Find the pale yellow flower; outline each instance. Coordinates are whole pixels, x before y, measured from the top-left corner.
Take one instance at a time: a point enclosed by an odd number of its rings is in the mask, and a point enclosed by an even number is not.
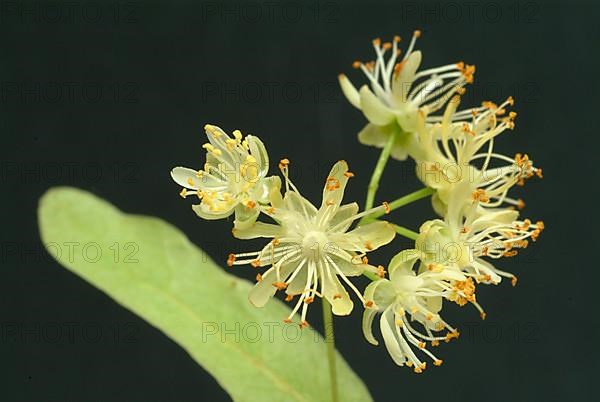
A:
[[[421,227],[416,246],[427,257],[423,259],[435,269],[454,269],[463,273],[477,283],[498,284],[503,277],[510,278],[514,285],[516,281],[515,275],[496,268],[488,259],[497,259],[516,255],[519,249],[526,248],[530,241],[536,241],[545,226],[541,221],[534,223],[527,219],[519,220],[519,211],[508,209],[498,209],[482,214],[478,213],[478,206],[481,202],[476,191],[472,194],[471,202],[466,206],[463,199],[464,188],[469,188],[469,183],[464,182],[457,188],[449,202],[447,214],[444,220],[437,219],[425,222]]]
[[[363,332],[367,340],[374,345],[379,345],[372,332],[372,327],[375,316],[381,312],[379,324],[386,348],[396,365],[413,367],[415,372],[419,373],[426,368],[426,363],[418,355],[426,355],[438,366],[443,363],[428,348],[427,342],[435,347],[441,341],[448,341],[459,336],[458,331],[441,318],[440,313],[444,299],[450,299],[458,297],[471,298],[470,290],[460,285],[468,280],[459,270],[428,270],[420,264],[419,273],[415,272],[413,266],[423,257],[419,250],[405,250],[393,258],[388,267],[390,279],[383,279],[372,282],[365,291],[366,306],[363,317]],[[440,331],[448,331],[441,335]]]
[[[359,141],[364,144],[382,148],[387,142],[392,132],[397,132],[397,137],[390,153],[393,158],[404,160],[413,150],[419,114],[425,115],[427,123],[436,121],[431,114],[441,109],[454,93],[462,93],[465,84],[472,82],[475,68],[461,62],[419,71],[422,58],[421,52],[413,50],[416,40],[420,35],[420,31],[415,31],[407,50],[402,57],[398,44],[401,40],[397,35],[391,42],[382,43],[380,39],[373,40],[373,45],[376,55],[376,60],[364,63],[357,60],[352,66],[360,69],[368,79],[370,85],[364,85],[358,90],[343,73],[339,75],[339,83],[344,94],[351,104],[362,111],[369,122],[359,134]]]
[[[509,190],[515,185],[522,185],[526,179],[535,176],[542,177],[542,170],[534,166],[528,155],[517,154],[512,158],[494,151],[495,139],[507,129],[513,130],[516,113],[506,111],[506,107],[513,104],[513,99],[509,98],[499,106],[489,102],[484,102],[483,106],[467,110],[468,114],[456,111],[461,99],[457,95],[448,104],[444,114],[436,124],[426,125],[421,118],[419,133],[419,149],[415,156],[418,176],[424,184],[436,190],[432,199],[434,208],[441,216],[445,215],[449,198],[453,196],[459,186],[462,190],[464,204],[468,204],[473,193],[478,190],[479,197],[478,201],[479,208],[488,210],[509,205],[521,208],[525,205],[522,200],[508,196]],[[461,185],[467,181],[469,186]]]
[[[235,130],[232,138],[219,127],[212,125],[206,125],[205,129],[209,142],[202,146],[206,151],[206,162],[203,170],[199,170],[181,167],[172,168],[171,175],[174,181],[184,188],[180,194],[183,198],[190,196],[198,197],[200,203],[191,207],[200,218],[211,220],[225,218],[235,213],[235,223],[236,227],[252,224],[258,215],[260,210],[259,205],[268,203],[268,195],[272,188],[279,188],[281,183],[278,177],[266,177],[269,167],[268,155],[264,145],[258,137],[249,135],[244,138],[239,130]]]
[[[250,264],[256,268],[270,266],[267,271],[257,276],[258,282],[248,296],[252,304],[261,307],[279,290],[285,290],[290,302],[294,296],[299,296],[294,308],[286,320],[290,320],[301,308],[301,326],[306,325],[307,306],[317,297],[324,297],[331,303],[333,313],[337,315],[349,315],[353,308],[353,303],[345,287],[350,288],[363,303],[362,295],[347,277],[360,275],[366,271],[381,274],[381,269],[368,264],[365,254],[389,243],[395,236],[395,231],[389,223],[382,220],[349,230],[354,221],[366,215],[387,208],[383,206],[359,213],[357,203],[341,205],[347,181],[352,175],[345,161],[339,161],[333,166],[325,184],[321,206],[317,208],[302,196],[288,176],[288,160],[279,163],[285,178],[286,190],[284,198],[279,192],[271,192],[271,205],[259,207],[263,213],[273,219],[274,223],[257,222],[248,228],[233,231],[234,236],[241,239],[268,238],[273,239],[259,251],[229,255],[228,265]]]

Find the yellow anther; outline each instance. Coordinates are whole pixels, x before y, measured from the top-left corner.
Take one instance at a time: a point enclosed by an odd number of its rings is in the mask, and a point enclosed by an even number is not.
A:
[[[391,210],[390,206],[388,202],[384,201],[382,204],[384,207],[385,213],[388,214],[392,211]]]
[[[489,198],[486,193],[485,190],[481,189],[476,189],[472,194],[472,198],[473,202],[478,202],[476,201],[485,202],[489,202]]]
[[[453,338],[457,338],[459,337],[459,333],[457,332],[448,332],[445,337],[445,342],[450,342]]]
[[[456,66],[460,71],[464,78],[467,83],[472,83],[473,81],[473,76],[477,68],[473,65],[469,65],[462,62],[458,62]]]
[[[273,282],[272,285],[273,286],[279,290],[283,290],[287,288],[287,283],[283,282]]]
[[[414,37],[418,38],[420,37],[422,33],[421,30],[415,30],[413,34]]]
[[[281,159],[279,163],[279,169],[282,170],[288,167],[290,163],[289,159],[285,158],[283,159]]]
[[[482,104],[482,106],[490,110],[494,110],[498,108],[498,107],[494,102],[488,101],[483,101]]]
[[[259,273],[258,273],[255,278],[257,282],[261,282],[263,278],[261,274]]]
[[[476,135],[475,131],[473,131],[470,124],[465,122],[465,123],[462,124],[462,131],[469,135],[474,136]]]
[[[543,172],[541,168],[536,168],[535,173],[538,178],[542,179],[543,177]]]
[[[327,190],[332,191],[336,190],[340,188],[340,184],[339,180],[334,177],[329,177],[327,180],[327,184],[326,186]]]
[[[232,131],[234,132],[232,133],[235,139],[238,143],[241,141],[243,136],[242,135],[241,131],[236,129],[236,130]]]
[[[375,38],[374,40],[373,38],[372,44],[373,42],[373,46],[378,47],[381,45],[381,41],[380,38]]]
[[[229,267],[233,266],[236,259],[236,258],[235,254],[231,253],[230,253],[227,260],[227,264]]]
[[[374,303],[372,300],[369,300],[365,302],[364,305],[366,308],[370,308],[373,307]]]
[[[187,194],[187,189],[183,188],[179,194],[182,198],[186,198]]]
[[[237,144],[236,140],[230,138],[226,140],[226,144],[229,150],[233,150]]]
[[[355,174],[351,172],[348,171],[344,173],[344,176],[348,177],[346,178],[351,178],[355,176]]]

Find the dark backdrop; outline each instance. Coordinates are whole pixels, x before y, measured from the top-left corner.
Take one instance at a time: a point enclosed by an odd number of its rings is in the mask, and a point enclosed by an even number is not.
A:
[[[419,46],[424,52],[424,65],[430,67],[464,59],[477,65],[476,84],[469,88],[465,103],[516,96],[517,129],[502,136],[496,145],[508,154],[526,150],[544,170],[546,179],[528,182],[525,215],[546,221],[547,229],[539,242],[515,259],[501,261],[502,267],[519,275],[518,287],[481,288],[478,297],[489,314],[482,323],[474,309],[448,308],[448,320],[463,330],[460,340],[437,351],[446,363],[417,377],[408,369],[395,367],[383,348],[370,347],[360,334],[360,314],[337,320],[338,348],[365,381],[377,401],[430,401],[440,398],[451,401],[591,401],[598,362],[596,343],[598,328],[594,299],[599,277],[594,256],[597,229],[598,43],[598,8],[593,2],[487,1],[481,3],[396,1],[359,4],[336,1],[303,3],[298,1],[274,2],[23,2],[3,0],[0,4],[2,203],[0,306],[0,392],[7,401],[229,401],[216,382],[169,339],[51,260],[42,250],[36,228],[36,204],[43,191],[54,185],[75,185],[102,196],[126,211],[159,216],[176,225],[219,262],[229,253],[248,246],[229,237],[230,222],[201,222],[177,195],[179,190],[168,175],[172,165],[202,166],[203,125],[208,122],[262,136],[274,161],[285,156],[293,161],[293,175],[307,196],[317,201],[329,166],[338,159],[346,159],[357,176],[351,183],[345,199],[362,201],[378,152],[357,143],[356,134],[365,119],[344,100],[335,82],[338,72],[347,72],[356,83],[363,79],[350,66],[353,60],[371,57],[370,41],[374,36],[407,38],[415,27],[424,30]],[[392,162],[385,174],[379,199],[390,199],[419,188],[410,163]],[[401,224],[416,229],[421,221],[433,216],[427,201],[423,201],[394,214]],[[382,252],[373,258],[385,263],[391,255]],[[312,311],[311,322],[319,328],[319,314]],[[410,246],[408,241],[397,239],[397,248]],[[241,267],[238,275],[249,277],[254,274]],[[290,365],[295,353],[290,345]]]

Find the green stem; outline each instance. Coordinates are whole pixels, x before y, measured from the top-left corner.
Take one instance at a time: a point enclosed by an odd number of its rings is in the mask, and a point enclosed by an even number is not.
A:
[[[368,190],[365,207],[365,210],[372,208],[374,203],[375,195],[379,186],[379,182],[380,180],[392,149],[400,129],[392,131],[381,153],[369,183]]]
[[[413,240],[417,240],[419,233],[413,231],[404,227],[397,225],[393,225],[397,233],[409,239]]]
[[[362,275],[366,277],[372,281],[375,281],[381,279],[378,275],[372,272],[368,271],[365,270]]]
[[[333,321],[333,317],[330,303],[324,298],[322,298],[323,318],[324,324],[325,340],[327,348],[327,355],[328,361],[331,392],[331,402],[339,402],[337,379],[336,359],[335,350],[335,343]]]
[[[425,188],[418,190],[399,198],[392,202],[388,204],[390,211],[394,210],[433,194],[435,190],[431,188],[425,187]],[[366,220],[365,221],[369,220],[370,221],[378,218],[382,216],[387,213],[384,211],[380,211],[369,215],[362,219]]]

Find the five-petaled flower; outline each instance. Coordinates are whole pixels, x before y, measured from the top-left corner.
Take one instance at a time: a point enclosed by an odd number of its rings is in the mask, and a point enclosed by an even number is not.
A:
[[[201,202],[191,207],[199,217],[210,220],[225,218],[235,213],[235,227],[241,227],[251,225],[257,218],[260,210],[259,206],[267,203],[269,191],[279,190],[281,182],[277,176],[266,177],[269,167],[269,161],[267,152],[262,142],[258,137],[249,135],[244,138],[239,130],[233,131],[233,138],[228,135],[219,127],[207,124],[205,129],[209,142],[202,146],[207,151],[206,162],[202,171],[183,167],[177,167],[171,170],[172,179],[184,188],[180,194],[183,198],[190,196],[197,196]]]
[[[440,314],[444,298],[449,299],[456,296],[471,298],[469,291],[460,289],[457,284],[463,283],[468,279],[458,270],[429,270],[420,265],[418,275],[412,267],[423,257],[419,250],[404,250],[395,256],[388,265],[389,279],[374,280],[366,289],[364,297],[367,302],[363,317],[363,332],[367,340],[374,345],[379,345],[372,332],[372,327],[375,316],[381,312],[379,324],[386,348],[396,365],[413,367],[415,372],[419,373],[426,368],[426,363],[420,359],[414,349],[431,358],[437,367],[443,362],[427,349],[427,341],[434,347],[441,341],[448,341],[459,336],[458,331],[443,320]],[[445,334],[438,333],[445,330]]]
[[[466,206],[463,201],[464,188],[469,188],[469,182],[463,182],[457,188],[449,202],[447,214],[444,220],[437,219],[424,222],[415,246],[425,255],[424,260],[434,269],[454,269],[462,272],[477,283],[498,284],[502,277],[510,278],[513,284],[516,284],[516,276],[512,274],[498,269],[485,258],[497,259],[516,255],[519,249],[526,248],[531,240],[535,242],[544,228],[544,223],[540,221],[533,223],[528,219],[518,220],[519,212],[512,209],[499,209],[480,214],[477,209],[480,202],[474,194],[473,200]]]
[[[283,160],[280,166],[284,176],[286,192],[284,196],[275,192],[271,193],[270,206],[260,206],[261,211],[272,219],[274,223],[257,222],[245,229],[233,229],[234,236],[241,239],[268,238],[273,239],[260,251],[230,255],[228,265],[249,264],[257,268],[268,266],[269,270],[257,276],[258,282],[250,292],[249,299],[256,306],[262,306],[279,290],[285,290],[290,302],[294,296],[299,296],[294,308],[286,319],[287,323],[302,307],[300,324],[305,327],[308,305],[317,297],[324,297],[332,306],[332,312],[337,315],[347,315],[353,310],[353,303],[345,287],[349,287],[363,303],[362,294],[348,278],[366,272],[381,273],[381,269],[369,264],[364,254],[390,242],[396,236],[392,225],[384,221],[373,222],[348,231],[353,222],[362,217],[386,208],[382,206],[359,213],[357,203],[341,204],[348,178],[352,176],[345,161],[339,161],[333,166],[324,186],[321,206],[317,208],[303,197],[288,175],[288,160]]]
[[[421,118],[418,130],[419,144],[415,153],[417,175],[425,185],[437,190],[432,199],[433,207],[440,216],[445,215],[449,199],[461,188],[464,205],[468,204],[474,194],[478,197],[480,214],[507,204],[521,208],[525,205],[522,200],[509,197],[507,192],[516,184],[522,186],[525,180],[534,176],[542,177],[542,170],[534,166],[528,155],[516,154],[514,159],[494,151],[494,140],[507,129],[513,129],[516,112],[507,112],[506,108],[514,103],[511,96],[499,106],[491,102],[483,102],[483,106],[466,110],[470,113],[469,121],[456,122],[465,115],[456,116],[456,110],[460,102],[460,96],[455,96],[448,104],[440,122],[432,125],[426,125]],[[464,182],[471,183],[467,187]]]
[[[427,123],[434,122],[439,119],[431,114],[441,109],[454,93],[463,93],[465,84],[472,82],[475,67],[459,62],[425,70],[418,71],[422,58],[421,51],[413,51],[416,40],[420,35],[420,31],[415,31],[405,55],[400,59],[401,51],[398,47],[400,36],[394,37],[393,41],[382,43],[379,38],[372,41],[376,56],[375,61],[365,62],[355,61],[353,66],[362,70],[369,81],[370,85],[364,85],[358,90],[343,73],[338,76],[339,82],[343,92],[351,104],[362,111],[369,122],[357,136],[362,144],[383,148],[392,134],[396,136],[391,151],[391,156],[396,159],[403,160],[414,151],[418,119],[418,115],[424,115]],[[386,60],[388,49],[391,56]]]

